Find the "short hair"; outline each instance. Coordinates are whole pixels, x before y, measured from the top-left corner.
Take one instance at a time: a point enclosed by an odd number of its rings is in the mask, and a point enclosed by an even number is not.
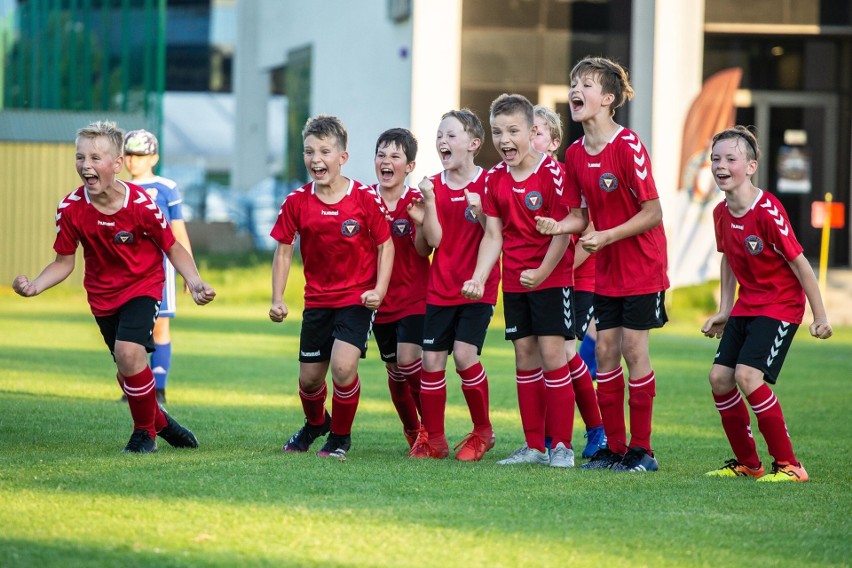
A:
[[[473,138],[483,141],[485,136],[484,128],[478,116],[471,110],[467,108],[448,111],[441,116],[442,121],[449,117],[454,117],[462,124],[465,131]],[[481,144],[476,153],[477,155],[481,148]]]
[[[534,115],[542,118],[549,129],[552,138],[561,142],[563,140],[564,134],[562,121],[560,115],[548,107],[539,104],[534,106]]]
[[[534,125],[534,108],[531,102],[525,96],[518,94],[508,94],[504,93],[497,97],[492,103],[490,107],[490,119],[492,120],[499,115],[507,115],[518,114],[524,117],[530,127]]]
[[[124,132],[118,126],[116,122],[110,121],[97,121],[91,123],[85,127],[78,129],[76,139],[84,138],[93,139],[101,137],[106,138],[114,153],[115,157],[123,156],[124,140]]]
[[[415,160],[418,149],[418,143],[412,132],[404,128],[394,128],[384,131],[379,137],[376,144],[375,152],[376,154],[381,146],[395,145],[402,149],[409,163]]]
[[[616,109],[620,107],[626,102],[632,99],[634,95],[634,90],[630,84],[628,72],[618,63],[610,59],[602,57],[586,57],[577,63],[573,68],[570,74],[571,82],[578,80],[587,75],[593,75],[602,87],[602,94],[614,94],[614,100],[609,113],[613,116]]]
[[[737,125],[715,134],[712,140],[712,147],[719,141],[729,139],[743,139],[745,142],[745,153],[749,161],[757,161],[760,156],[760,152],[756,136],[747,126]]]
[[[347,150],[348,140],[348,135],[345,127],[340,119],[336,116],[320,114],[307,120],[302,132],[303,140],[312,135],[320,139],[335,138],[339,147],[343,150]]]

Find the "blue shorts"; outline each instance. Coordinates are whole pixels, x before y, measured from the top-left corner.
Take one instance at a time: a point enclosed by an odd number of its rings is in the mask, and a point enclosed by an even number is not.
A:
[[[173,318],[176,313],[176,272],[174,267],[168,259],[164,259],[164,265],[165,279],[160,307],[160,311],[158,317],[164,317]]]

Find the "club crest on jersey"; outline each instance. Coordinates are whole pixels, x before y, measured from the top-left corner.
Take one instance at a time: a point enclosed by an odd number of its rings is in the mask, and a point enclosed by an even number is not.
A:
[[[114,237],[114,243],[119,245],[130,244],[134,243],[134,236],[131,232],[123,231],[119,231]]]
[[[342,223],[341,228],[341,234],[346,237],[352,237],[356,235],[360,232],[360,224],[356,220],[352,219],[348,219]]]
[[[764,248],[764,244],[762,240],[758,237],[754,235],[749,235],[745,240],[746,249],[750,254],[755,255],[760,254]]]
[[[411,232],[411,226],[410,222],[406,219],[396,219],[392,224],[392,231],[395,236],[400,237],[408,236]]]
[[[542,194],[536,191],[532,191],[526,195],[524,199],[526,207],[531,211],[535,211],[541,208],[543,203],[543,199]]]
[[[478,222],[470,206],[468,206],[465,210],[464,215],[465,219],[470,222],[474,223]]]
[[[615,175],[610,173],[605,173],[600,176],[599,181],[599,188],[606,192],[611,192],[618,188],[618,181]]]

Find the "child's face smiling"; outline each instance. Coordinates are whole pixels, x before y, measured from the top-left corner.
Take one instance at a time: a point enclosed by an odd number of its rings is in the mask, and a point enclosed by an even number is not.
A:
[[[409,162],[405,153],[398,145],[391,143],[379,147],[376,153],[374,164],[378,182],[381,187],[387,189],[392,189],[398,187],[403,184],[407,175],[413,170],[414,162]]]
[[[607,97],[614,98],[611,94],[603,94],[601,85],[597,77],[593,73],[588,73],[581,77],[572,77],[569,95],[570,110],[572,118],[575,122],[582,122],[596,115],[608,100]]]
[[[464,164],[475,148],[476,139],[472,138],[458,119],[452,116],[448,116],[442,120],[439,126],[436,139],[436,145],[442,165],[445,170],[457,169]]]
[[[495,147],[505,162],[510,166],[518,166],[530,154],[531,146],[531,126],[523,114],[519,113],[500,114],[492,118],[491,123],[492,140]]]
[[[95,197],[105,194],[114,182],[116,174],[120,172],[123,161],[122,157],[118,156],[107,139],[103,136],[94,138],[81,137],[77,140],[76,149],[76,170],[90,196]]]
[[[719,140],[713,147],[711,157],[711,170],[715,181],[721,191],[729,192],[740,187],[749,180],[756,170],[757,162],[749,159],[745,151],[746,141],[738,136]]]
[[[559,148],[559,141],[555,140],[552,136],[550,128],[543,117],[536,115],[534,122],[535,130],[532,141],[532,146],[536,151],[550,155]]]
[[[340,176],[341,167],[348,160],[348,153],[340,148],[335,137],[319,138],[313,135],[308,135],[304,141],[304,161],[306,169],[313,180],[323,185],[329,185]]]

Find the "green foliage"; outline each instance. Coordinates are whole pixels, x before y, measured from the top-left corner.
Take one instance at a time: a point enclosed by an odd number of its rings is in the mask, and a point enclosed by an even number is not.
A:
[[[0,542],[0,566],[572,566],[847,565],[850,554],[850,457],[845,444],[850,437],[848,355],[852,346],[852,328],[838,329],[831,341],[814,341],[803,328],[792,347],[777,387],[796,451],[813,478],[808,484],[758,484],[749,479],[711,480],[702,475],[731,457],[706,381],[716,342],[700,336],[693,321],[681,321],[675,308],[670,326],[652,333],[652,358],[658,378],[654,443],[662,469],[653,475],[494,465],[524,441],[516,403],[512,348],[495,324],[482,355],[489,377],[497,446],[479,463],[411,460],[387,391],[385,373],[373,347],[360,369],[363,390],[347,463],[281,453],[280,446],[304,421],[296,387],[299,322],[295,317],[280,325],[267,319],[268,297],[269,258],[241,265],[205,258],[202,273],[219,288],[219,299],[209,306],[195,307],[186,295],[179,298],[179,316],[173,321],[174,361],[169,390],[169,411],[199,436],[199,450],[175,450],[162,441],[157,455],[135,456],[121,453],[132,428],[126,405],[119,403],[113,364],[79,290],[55,291],[28,300],[0,290]],[[447,433],[452,445],[470,430],[467,411],[452,364],[448,372]],[[575,420],[575,448],[583,448],[580,416]],[[760,453],[767,460],[766,448],[754,427]],[[291,310],[302,309],[297,287]]]

